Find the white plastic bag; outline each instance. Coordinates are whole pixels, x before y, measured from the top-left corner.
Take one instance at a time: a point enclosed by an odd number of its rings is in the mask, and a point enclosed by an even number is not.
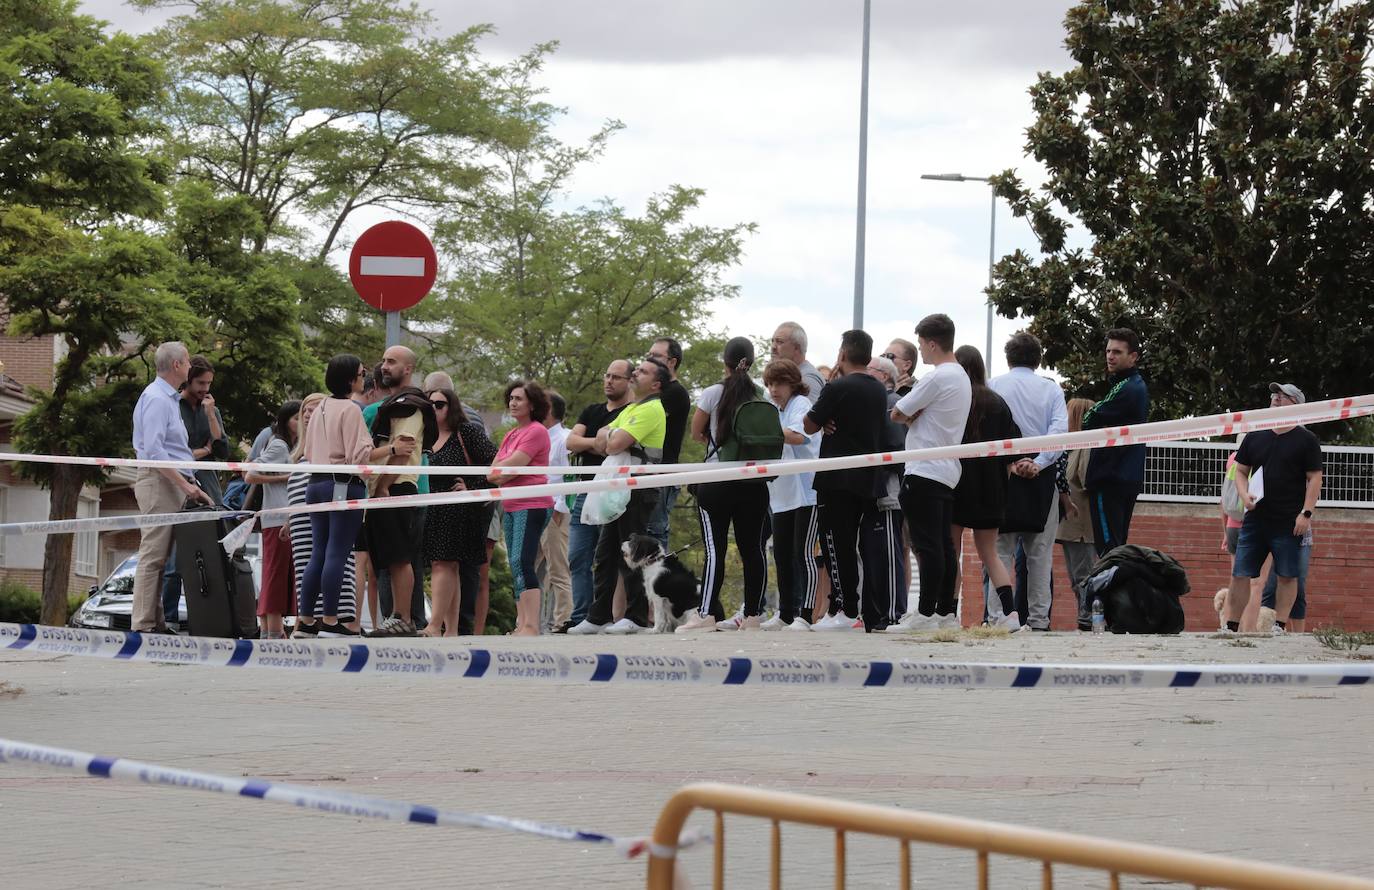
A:
[[[590,492],[587,496],[582,507],[581,522],[587,525],[605,525],[615,521],[624,513],[627,508],[631,493],[628,488],[609,488]],[[637,464],[627,451],[607,456],[599,472],[592,478],[596,480],[610,479],[619,475],[618,468]]]

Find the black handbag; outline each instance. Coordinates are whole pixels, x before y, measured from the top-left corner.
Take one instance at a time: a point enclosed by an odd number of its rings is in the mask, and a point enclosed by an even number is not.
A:
[[[1055,469],[1051,466],[1041,471],[1036,477],[1029,479],[1011,474],[1008,479],[1005,511],[999,531],[1003,533],[1038,533],[1044,530],[1050,508],[1056,494]]]

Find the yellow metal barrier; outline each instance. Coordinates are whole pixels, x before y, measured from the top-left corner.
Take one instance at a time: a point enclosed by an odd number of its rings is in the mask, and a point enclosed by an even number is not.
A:
[[[1290,867],[1263,864],[1148,845],[1104,840],[1087,836],[742,787],[705,783],[683,787],[667,802],[656,823],[648,869],[648,890],[673,890],[674,849],[688,816],[697,808],[714,811],[713,887],[724,888],[725,813],[771,820],[770,888],[781,890],[781,825],[785,821],[835,830],[835,888],[845,888],[846,835],[851,832],[899,839],[900,887],[911,888],[911,841],[976,851],[979,890],[989,889],[989,854],[997,854],[1041,862],[1041,887],[1053,889],[1055,863],[1107,871],[1111,890],[1119,890],[1121,875],[1185,882],[1200,887],[1247,890],[1374,890],[1374,881]]]

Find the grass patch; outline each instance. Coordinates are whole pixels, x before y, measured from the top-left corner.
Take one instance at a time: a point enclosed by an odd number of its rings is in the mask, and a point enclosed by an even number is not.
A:
[[[1374,633],[1369,632],[1349,631],[1333,626],[1327,626],[1313,630],[1312,635],[1323,647],[1331,650],[1353,652],[1367,644],[1374,645]]]
[[[971,639],[981,639],[1004,638],[1011,636],[1011,632],[1002,628],[997,628],[979,625],[969,628],[964,631]]]

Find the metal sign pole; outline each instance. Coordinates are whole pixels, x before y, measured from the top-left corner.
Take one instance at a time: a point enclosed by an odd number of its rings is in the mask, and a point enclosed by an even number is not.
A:
[[[401,341],[400,311],[388,311],[386,314],[386,347],[400,345]]]

